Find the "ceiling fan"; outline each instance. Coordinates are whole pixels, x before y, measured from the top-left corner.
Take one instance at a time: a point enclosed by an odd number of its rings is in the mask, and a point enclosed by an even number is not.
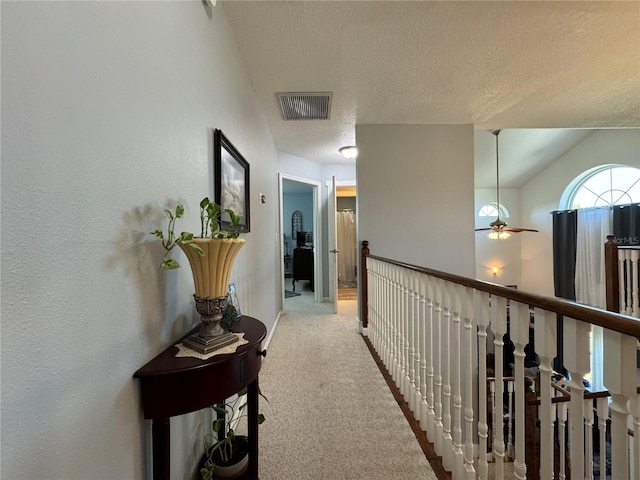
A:
[[[491,239],[509,239],[512,233],[519,233],[524,231],[533,232],[538,232],[538,230],[515,227],[510,227],[500,217],[499,184],[499,166],[498,143],[498,136],[501,130],[494,130],[490,133],[495,134],[496,144],[496,208],[498,213],[496,220],[490,223],[488,228],[479,228],[474,231],[491,231],[487,236]]]

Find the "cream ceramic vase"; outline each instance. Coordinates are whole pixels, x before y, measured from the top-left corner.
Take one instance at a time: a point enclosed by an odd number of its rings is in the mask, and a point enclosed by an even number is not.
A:
[[[200,255],[187,245],[179,244],[188,259],[194,280],[196,309],[201,315],[202,328],[199,333],[190,337],[184,341],[185,345],[201,353],[206,354],[237,341],[237,337],[221,328],[219,322],[227,306],[227,300],[229,280],[234,261],[238,253],[246,241],[238,238],[230,239],[202,238],[196,238],[192,241],[199,246],[206,254]]]
[[[193,274],[195,290],[195,295],[200,298],[210,298],[227,297],[229,280],[234,261],[238,253],[246,241],[239,238],[227,239],[205,238],[196,238],[192,241],[199,246],[206,253],[202,257],[187,245],[178,244],[187,256]]]

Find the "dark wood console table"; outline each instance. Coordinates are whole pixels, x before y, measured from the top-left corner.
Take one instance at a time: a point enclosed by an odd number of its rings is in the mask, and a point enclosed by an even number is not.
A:
[[[266,353],[262,349],[262,342],[266,335],[266,328],[263,323],[253,317],[243,316],[237,322],[235,331],[245,333],[245,338],[250,343],[238,347],[235,353],[216,355],[207,360],[201,360],[194,358],[175,358],[178,349],[176,346],[182,339],[161,353],[137,371],[133,377],[140,379],[142,407],[145,419],[152,419],[153,465],[153,480],[170,480],[170,437],[169,418],[205,408],[213,404],[222,402],[247,386],[247,404],[249,448],[249,464],[247,478],[251,480],[258,480],[258,374],[260,370],[262,358]],[[183,338],[197,331],[201,327],[197,327]]]

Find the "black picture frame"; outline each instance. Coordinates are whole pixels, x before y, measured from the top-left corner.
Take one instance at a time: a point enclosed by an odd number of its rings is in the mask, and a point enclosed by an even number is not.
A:
[[[226,137],[220,129],[214,129],[214,192],[215,202],[224,209],[231,208],[240,216],[239,226],[242,232],[250,232],[250,165]],[[229,214],[223,214],[221,220],[221,227],[226,228],[230,223]]]

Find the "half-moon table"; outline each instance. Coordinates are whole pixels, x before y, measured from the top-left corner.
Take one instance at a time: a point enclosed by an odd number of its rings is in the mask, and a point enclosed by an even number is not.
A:
[[[205,408],[213,404],[222,402],[247,386],[247,405],[249,448],[249,465],[246,479],[258,480],[258,377],[263,357],[267,354],[262,349],[262,343],[266,335],[266,328],[263,323],[253,317],[243,316],[238,319],[234,332],[244,332],[244,337],[249,343],[238,347],[235,353],[216,355],[204,361],[194,358],[176,358],[180,341],[168,348],[135,372],[134,377],[140,380],[142,405],[144,418],[152,420],[153,466],[153,480],[170,480],[170,435],[169,418]],[[198,326],[182,339],[198,331]]]

